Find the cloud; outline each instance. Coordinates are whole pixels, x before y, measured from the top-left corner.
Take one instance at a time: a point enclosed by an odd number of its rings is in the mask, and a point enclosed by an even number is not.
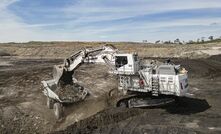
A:
[[[98,0],[94,1],[88,0],[81,0],[81,1],[70,6],[64,8],[64,12],[65,11],[67,16],[71,18],[74,15],[78,14],[79,16],[77,20],[74,21],[77,22],[95,22],[108,20],[110,21],[129,18],[138,16],[154,14],[159,13],[176,11],[183,10],[195,9],[210,8],[221,8],[221,1],[219,0],[187,0],[183,1],[169,0],[136,0],[138,1],[130,0],[123,0],[119,3],[119,0],[111,0],[111,2],[103,2],[103,0]],[[118,3],[120,4],[115,4],[111,5],[110,3]]]
[[[26,28],[26,24],[22,23],[22,19],[16,16],[10,11],[7,9],[9,5],[13,4],[14,3],[19,1],[17,0],[4,0],[0,2],[0,13],[1,11],[0,18],[0,42],[5,42],[16,41],[20,42],[21,41],[27,41],[31,39],[32,39],[33,34],[35,34],[33,30],[29,29]]]
[[[218,35],[221,29],[219,24],[216,29],[208,26],[212,23],[217,22],[221,22],[220,15],[219,15],[221,8],[221,1],[215,0],[188,0],[184,1],[166,0],[153,0],[145,1],[147,0],[134,1],[130,0],[129,1],[124,1],[119,4],[109,5],[111,4],[99,1],[94,1],[84,0],[67,8],[65,8],[66,15],[71,18],[72,14],[79,14],[79,17],[70,22],[67,26],[71,27],[75,27],[81,24],[86,23],[85,27],[76,27],[78,31],[83,31],[87,29],[93,31],[97,31],[96,34],[102,34],[110,39],[121,40],[140,41],[143,39],[147,39],[153,41],[159,39],[170,40],[174,39],[178,37],[187,40],[197,38],[201,36],[206,36],[210,34]],[[116,0],[111,3],[118,3]]]
[[[183,1],[171,0],[120,0],[68,0],[63,3],[59,0],[48,1],[42,0],[35,1],[29,0],[2,0],[0,3],[0,35],[0,42],[7,42],[14,41],[18,42],[36,40],[41,40],[45,41],[54,40],[76,40],[89,41],[93,40],[120,41],[139,41],[146,39],[153,41],[160,39],[167,40],[171,40],[178,37],[187,40],[208,35],[213,34],[218,36],[221,32],[221,0],[187,0]]]
[[[0,11],[1,11],[8,8],[6,7],[13,3],[19,0],[2,0],[0,3]]]

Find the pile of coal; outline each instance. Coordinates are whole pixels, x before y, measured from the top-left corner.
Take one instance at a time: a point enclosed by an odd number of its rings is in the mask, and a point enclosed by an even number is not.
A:
[[[60,86],[55,90],[55,92],[59,97],[62,101],[71,102],[75,102],[79,101],[83,98],[85,94],[84,93],[84,89],[83,87],[79,85],[74,83],[75,84],[71,84]]]

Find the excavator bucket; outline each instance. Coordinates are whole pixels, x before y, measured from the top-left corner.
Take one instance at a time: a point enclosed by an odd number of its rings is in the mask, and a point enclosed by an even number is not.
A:
[[[58,83],[62,76],[64,71],[64,65],[62,64],[60,65],[54,65],[53,70],[53,79],[54,79],[56,84],[58,84]]]
[[[60,84],[61,86],[64,85],[69,84],[73,84],[73,78],[72,74],[73,76],[73,71],[67,71],[64,69],[64,65],[63,64],[61,65],[55,65],[53,69],[53,79],[54,79],[56,84]]]

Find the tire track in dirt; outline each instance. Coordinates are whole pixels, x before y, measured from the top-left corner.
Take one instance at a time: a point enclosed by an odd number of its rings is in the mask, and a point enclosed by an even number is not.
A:
[[[124,134],[134,134],[134,131],[139,124],[141,120],[140,117],[135,117],[131,119],[130,120],[124,128],[123,128],[121,133]]]

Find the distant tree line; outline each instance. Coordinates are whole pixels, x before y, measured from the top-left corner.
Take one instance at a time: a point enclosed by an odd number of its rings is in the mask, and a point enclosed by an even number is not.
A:
[[[219,42],[221,41],[221,36],[218,38],[213,37],[215,36],[208,36],[210,37],[205,38],[207,37],[202,37],[197,39],[196,41],[192,40],[186,41],[182,41],[178,38],[173,41],[169,40],[167,41],[159,40],[155,41],[155,44],[181,44],[179,45],[186,44],[195,44],[200,43],[198,44],[203,43],[207,43],[220,41]],[[143,42],[147,42],[147,40],[143,40]]]

